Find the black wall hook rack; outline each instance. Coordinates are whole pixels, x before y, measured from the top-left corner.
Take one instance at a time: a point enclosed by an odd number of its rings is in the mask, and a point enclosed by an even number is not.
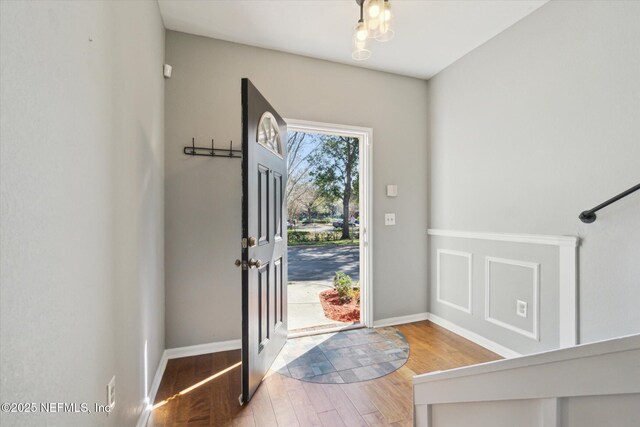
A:
[[[242,158],[242,150],[236,150],[232,149],[232,143],[234,142],[230,141],[229,149],[225,149],[215,148],[213,138],[211,141],[211,147],[199,147],[195,146],[195,138],[192,138],[192,146],[184,146],[183,153],[186,155],[199,156],[214,157],[237,158]]]

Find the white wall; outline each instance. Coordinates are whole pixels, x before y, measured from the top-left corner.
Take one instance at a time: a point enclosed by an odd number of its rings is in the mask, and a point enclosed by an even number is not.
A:
[[[429,80],[429,182],[430,228],[579,236],[582,240],[579,257],[580,340],[586,342],[640,331],[640,285],[640,194],[635,194],[601,211],[595,224],[585,225],[578,220],[579,213],[640,182],[640,17],[640,2],[572,2],[554,1],[547,4]]]
[[[241,330],[241,275],[232,262],[240,256],[241,220],[241,161],[215,158],[189,158],[181,150],[194,136],[201,144],[208,144],[213,137],[222,146],[233,140],[235,149],[241,145],[240,79],[247,76],[284,117],[373,128],[373,238],[374,320],[425,312],[427,307],[426,269],[426,242],[421,232],[427,224],[425,183],[426,179],[426,83],[420,80],[169,31],[166,37],[166,59],[173,67],[173,76],[166,84],[166,243],[167,347],[176,347],[239,338]],[[385,184],[398,184],[399,196],[393,199],[385,198]],[[383,227],[384,212],[396,212],[396,227]]]
[[[640,425],[640,334],[515,358],[502,360],[455,369],[418,375],[413,378],[415,426],[488,426],[585,427],[610,426],[623,427]]]
[[[0,413],[2,426],[133,426],[143,405],[145,373],[151,380],[164,348],[163,212],[164,96],[162,69],[164,50],[164,30],[156,2],[2,2],[0,7],[1,121],[1,184],[0,393],[2,402],[55,402],[105,404],[107,382],[116,374],[116,405],[114,414],[24,414]],[[144,341],[148,341],[148,370],[144,372]]]
[[[599,427],[603,426],[620,427],[637,426],[640,422],[640,394],[623,394],[619,395],[576,397],[570,397],[559,399],[560,415],[545,416],[545,405],[549,403],[544,399],[521,400],[490,402],[478,402],[455,404],[434,405],[431,420],[429,427],[453,426],[496,427],[546,427],[550,425],[557,427]]]

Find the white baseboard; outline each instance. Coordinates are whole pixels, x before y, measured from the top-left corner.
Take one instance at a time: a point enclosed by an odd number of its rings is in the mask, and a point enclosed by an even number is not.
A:
[[[521,354],[468,330],[457,325],[445,319],[431,313],[425,312],[411,315],[382,319],[374,321],[374,328],[398,325],[425,320],[429,320],[436,324],[485,348],[506,358],[512,358],[522,356]]]
[[[428,320],[430,313],[424,312],[410,315],[389,318],[377,320],[375,320],[373,326],[374,328],[390,326],[403,324],[415,322],[419,321]]]
[[[240,338],[235,340],[230,340],[197,345],[174,348],[165,350],[168,359],[180,358],[225,351],[241,349],[242,343]]]
[[[485,348],[506,358],[512,358],[522,356],[521,354],[501,345],[482,336],[457,325],[445,319],[431,313],[428,314],[428,319],[432,322]]]
[[[162,355],[155,373],[143,410],[139,417],[137,422],[136,427],[145,427],[148,421],[151,411],[152,406],[156,396],[161,381],[168,362],[167,354],[166,349]]]
[[[152,406],[169,359],[193,356],[218,352],[241,349],[241,339],[236,340],[231,340],[190,346],[168,349],[164,351],[159,363],[146,401],[146,405],[140,415],[137,422],[136,427],[145,427],[148,421],[151,411]]]

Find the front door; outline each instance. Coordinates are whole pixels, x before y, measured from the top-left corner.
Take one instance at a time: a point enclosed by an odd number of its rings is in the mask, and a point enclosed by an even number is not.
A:
[[[287,252],[286,202],[284,198],[287,178],[287,139],[285,122],[247,78],[242,83],[243,166],[242,233],[243,242],[242,261],[242,397],[243,404],[249,401],[287,340]]]

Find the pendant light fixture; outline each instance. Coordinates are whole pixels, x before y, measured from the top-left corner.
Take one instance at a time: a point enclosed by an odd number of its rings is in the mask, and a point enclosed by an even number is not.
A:
[[[368,46],[368,39],[375,39],[376,41],[385,42],[393,38],[394,32],[391,28],[391,22],[393,17],[389,0],[355,0],[360,9],[360,18],[354,30],[352,58],[355,60],[366,60],[371,56],[371,52]]]
[[[359,61],[368,59],[372,53],[368,48],[368,28],[363,16],[363,10],[364,0],[356,0],[360,9],[360,18],[354,29],[352,58]]]
[[[391,28],[392,17],[393,18],[390,2],[389,0],[384,0],[381,10],[378,27],[379,29],[378,34],[375,38],[377,41],[384,42],[391,40],[394,36],[394,32]]]

